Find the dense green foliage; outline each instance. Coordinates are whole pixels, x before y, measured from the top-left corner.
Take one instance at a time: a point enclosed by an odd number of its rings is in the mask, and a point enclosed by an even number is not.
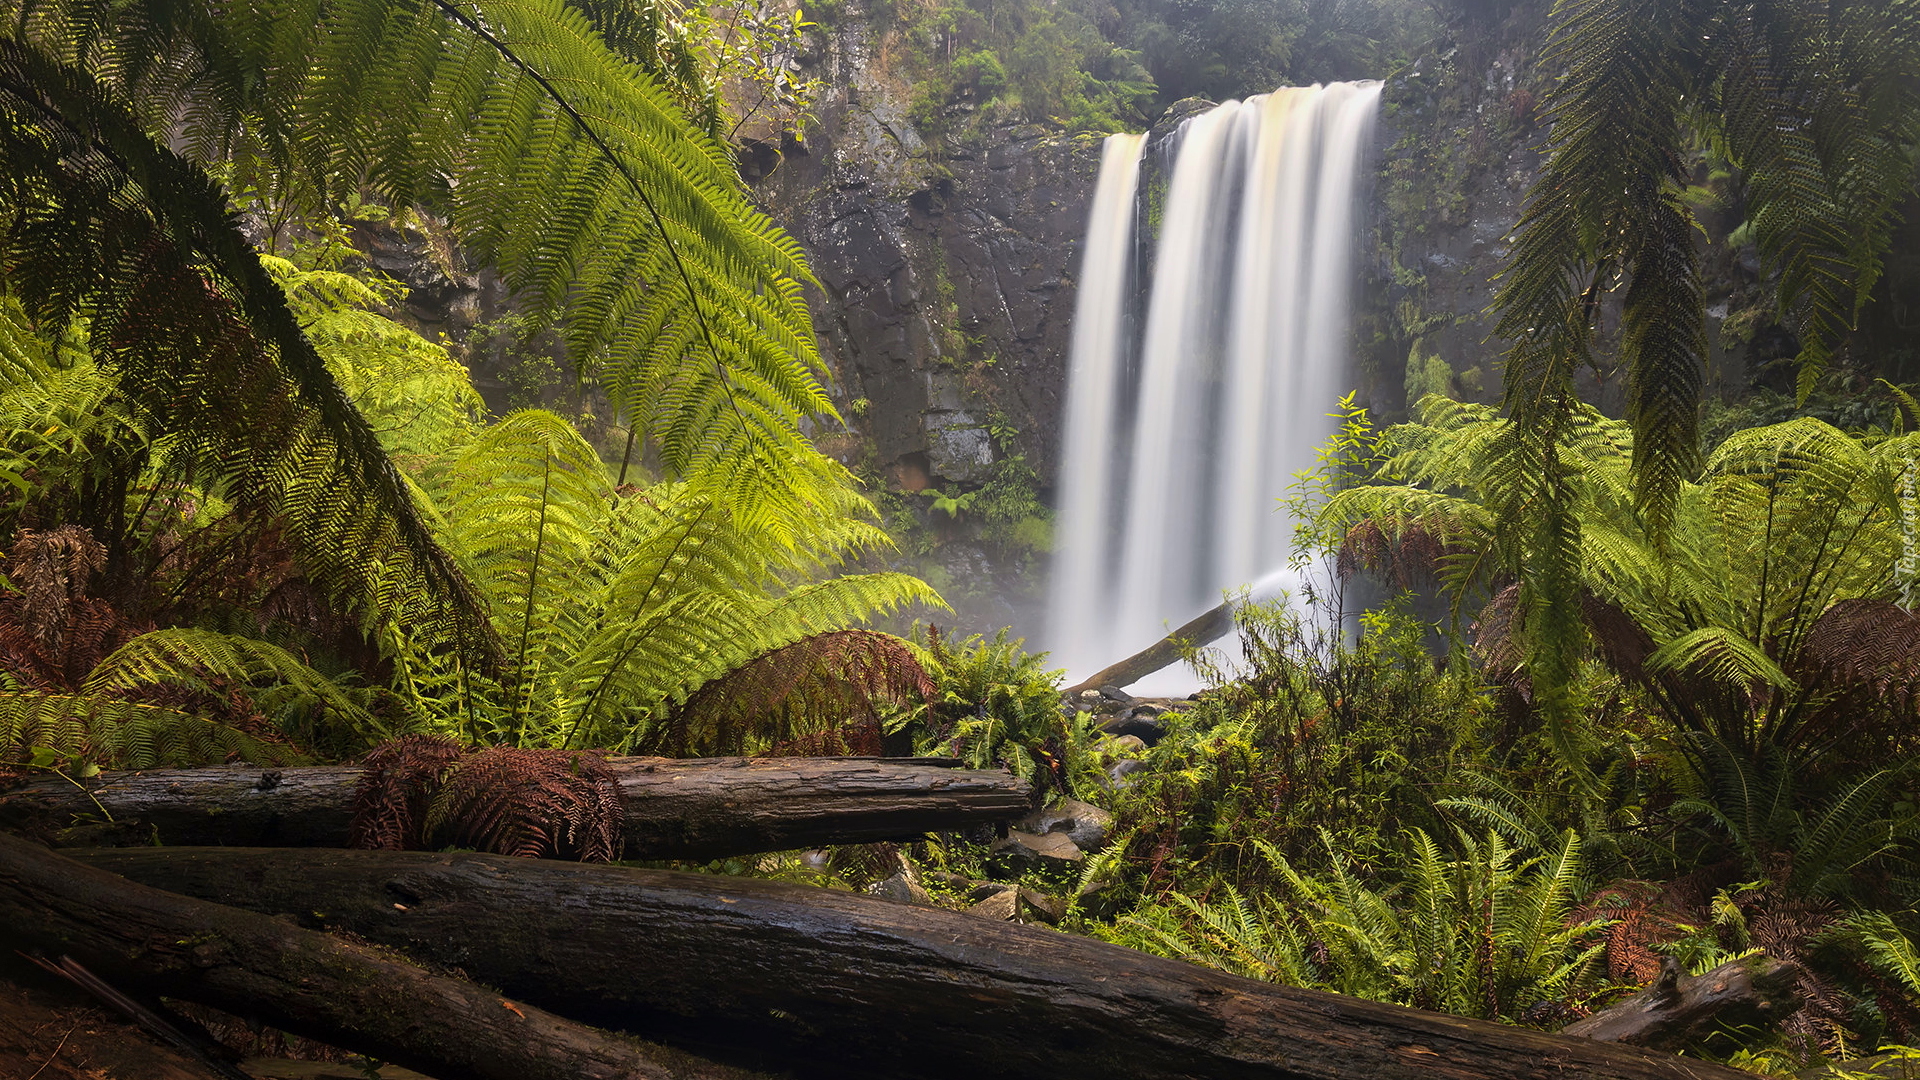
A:
[[[1175,100],[1193,96],[1222,100],[1293,84],[1383,76],[1405,63],[1439,24],[1460,14],[1455,4],[1431,0],[1305,0],[1288,4],[1242,0],[1078,0],[1054,5],[1026,0],[892,0],[887,9],[909,54],[915,91],[913,118],[924,132],[938,134],[967,127],[970,115],[1010,114],[1079,131],[1115,131],[1142,126]],[[832,21],[840,6],[824,4],[819,19]]]
[[[726,144],[716,85],[781,65],[741,54],[779,36],[752,24],[713,41],[666,9],[548,3],[394,5],[372,2],[273,6],[13,4],[0,48],[0,139],[6,140],[5,231],[0,237],[0,345],[10,498],[0,528],[18,535],[7,576],[21,597],[6,628],[7,740],[21,756],[135,765],[236,753],[257,758],[348,754],[407,730],[513,744],[644,745],[691,691],[763,653],[935,594],[911,577],[838,573],[887,540],[847,471],[811,447],[801,424],[830,415],[801,286],[808,274],[797,247],[744,199]],[[340,214],[366,220],[383,212],[396,221],[434,216],[509,284],[529,325],[554,329],[580,374],[593,377],[629,430],[621,460],[611,463],[559,416],[525,411],[493,422],[447,352],[378,313],[400,295],[345,244]]]
[[[1700,468],[1699,413],[1706,352],[1705,289],[1690,166],[1699,161],[1722,173],[1745,222],[1734,231],[1754,244],[1769,274],[1780,315],[1798,341],[1798,395],[1804,399],[1854,326],[1878,282],[1903,199],[1913,191],[1911,156],[1920,134],[1920,104],[1912,75],[1920,66],[1920,20],[1908,3],[1640,3],[1633,0],[1563,0],[1554,7],[1547,56],[1565,72],[1541,103],[1552,130],[1546,160],[1529,196],[1496,303],[1499,334],[1512,342],[1505,365],[1506,411],[1518,424],[1514,474],[1527,480],[1503,492],[1496,512],[1504,532],[1527,537],[1519,598],[1529,659],[1550,712],[1563,724],[1572,716],[1567,695],[1579,651],[1578,578],[1582,521],[1574,506],[1578,463],[1568,452],[1582,422],[1575,377],[1593,358],[1600,324],[1618,295],[1619,365],[1627,373],[1627,417],[1635,431],[1632,490],[1656,546],[1673,522],[1682,488]]]
[[[1807,1007],[1774,1043],[1699,1049],[1777,1068],[1911,1037],[1920,1027],[1920,615],[1920,406],[1897,387],[1831,404],[1811,393],[1876,288],[1920,128],[1913,4],[1730,4],[1563,0],[1553,9],[1548,150],[1497,305],[1510,349],[1500,410],[1448,400],[1455,379],[1415,349],[1406,384],[1429,393],[1410,422],[1377,431],[1351,396],[1338,405],[1341,433],[1299,485],[1301,565],[1321,576],[1291,604],[1243,608],[1238,658],[1193,657],[1210,689],[1152,717],[1153,744],[1100,731],[1122,705],[1059,697],[1059,675],[1007,636],[897,638],[851,627],[939,597],[919,579],[869,570],[892,541],[849,471],[811,446],[807,424],[830,420],[796,246],[743,195],[726,139],[753,125],[802,127],[809,93],[786,66],[805,20],[743,5],[731,12],[588,0],[0,5],[0,533],[9,541],[0,598],[0,762],[82,777],[103,766],[338,759],[407,733],[540,751],[561,777],[588,747],[680,753],[920,752],[1018,772],[1044,801],[1071,795],[1112,812],[1112,838],[1068,881],[1058,869],[1022,879],[1063,927],[1247,975],[1546,1028],[1652,980],[1666,960],[1695,972],[1757,948],[1801,963]],[[1513,4],[1408,1],[896,0],[875,16],[924,130],[964,139],[976,122],[1019,118],[1095,131],[1134,125],[1188,93],[1224,97],[1312,79],[1388,74],[1430,36],[1500,21]],[[345,222],[435,222],[510,285],[519,335],[555,334],[575,372],[607,395],[621,428],[609,446],[552,411],[490,415],[450,351],[392,319],[404,291],[348,245]],[[1801,351],[1800,400],[1735,402],[1700,424],[1705,292],[1694,215],[1709,194],[1738,212]],[[995,869],[982,836],[723,864],[836,887],[923,876],[934,901],[959,907]],[[1009,551],[1046,546],[1038,475],[1007,443],[982,488],[893,497],[893,517],[974,526]],[[1628,416],[1612,420],[1574,392],[1616,315]],[[460,796],[510,818],[517,810],[475,767]],[[607,839],[508,848],[613,851]]]

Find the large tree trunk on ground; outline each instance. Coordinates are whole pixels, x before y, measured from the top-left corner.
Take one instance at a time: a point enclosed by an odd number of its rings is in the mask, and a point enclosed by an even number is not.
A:
[[[707,858],[764,851],[895,839],[1017,818],[1031,811],[1026,784],[1004,772],[960,769],[947,759],[826,758],[704,759],[612,758],[607,763],[619,781],[624,809],[625,859]],[[166,845],[291,846],[344,846],[361,769],[349,766],[269,769],[253,766],[105,773],[82,789],[61,777],[37,777],[0,796],[0,825],[48,831],[104,809],[117,820],[137,820],[152,827]]]
[[[278,1027],[453,1080],[603,1080],[649,1078],[741,1079],[744,1074],[658,1047],[651,1047],[509,1001],[475,984],[441,977],[272,917],[163,892],[72,861],[23,839],[0,834],[0,926],[7,927],[7,945],[72,956],[103,978],[262,1019]]]
[[[1643,1050],[1256,982],[1062,933],[852,894],[769,881],[464,854],[204,848],[96,850],[75,857],[161,888],[335,926],[434,962],[460,966],[472,976],[560,1013],[763,1067],[775,1066],[815,1077],[1178,1077],[1349,1080],[1354,1077],[1500,1080],[1523,1077],[1631,1080],[1737,1078],[1748,1074]]]
[[[1758,954],[1729,962],[1699,976],[1681,975],[1677,963],[1671,961],[1653,986],[1561,1029],[1563,1033],[1671,1051],[1695,1045],[1717,1033],[1742,1027],[1771,1028],[1801,1007],[1797,986],[1802,972],[1796,965]]]
[[[1231,603],[1223,603],[1183,625],[1153,645],[1102,670],[1084,681],[1065,689],[1065,693],[1072,694],[1108,686],[1123,688],[1180,660],[1185,649],[1198,649],[1225,635],[1235,626]]]

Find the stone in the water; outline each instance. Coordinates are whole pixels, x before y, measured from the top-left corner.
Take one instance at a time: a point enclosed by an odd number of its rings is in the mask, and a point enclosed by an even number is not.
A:
[[[1122,735],[1111,738],[1108,748],[1112,753],[1119,754],[1135,755],[1144,753],[1148,748],[1146,743],[1135,735]]]
[[[1074,872],[1084,860],[1084,852],[1064,833],[1035,834],[1016,829],[1010,831],[1008,836],[994,845],[987,858],[988,870],[1001,879],[1012,879],[1033,870]]]
[[[1102,685],[1097,691],[1099,695],[1113,701],[1129,706],[1135,703],[1135,698],[1118,687],[1110,685]]]
[[[1079,800],[1067,799],[1056,805],[1037,811],[1018,823],[1018,829],[1038,834],[1059,832],[1066,835],[1083,851],[1097,851],[1106,845],[1114,818],[1106,811]]]

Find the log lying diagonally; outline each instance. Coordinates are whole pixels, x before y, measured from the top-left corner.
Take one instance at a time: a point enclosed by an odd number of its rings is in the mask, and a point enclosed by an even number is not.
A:
[[[32,948],[73,957],[105,979],[264,1019],[275,1026],[433,1074],[500,1080],[750,1080],[751,1075],[564,1019],[467,982],[450,979],[272,917],[148,888],[106,871],[85,867],[28,841],[0,833],[0,918],[9,948]]]
[[[619,781],[625,812],[625,859],[705,858],[765,851],[895,839],[1017,818],[1030,811],[1026,784],[1005,772],[961,769],[950,759],[872,758],[727,758],[705,759],[613,758],[607,762]],[[350,766],[267,769],[254,766],[105,773],[82,789],[61,777],[38,777],[0,795],[0,827],[55,827],[104,809],[117,820],[136,819],[155,827],[161,842],[172,845],[344,846],[360,769]]]
[[[478,979],[566,1016],[629,1030],[711,1056],[812,1077],[1192,1077],[1282,1080],[1578,1078],[1585,1080],[1734,1080],[1749,1074],[1651,1051],[1470,1020],[1252,981],[1053,931],[780,882],[465,854],[202,848],[89,850],[74,857],[157,887],[340,928],[438,963],[458,965]]]
[[[1717,1033],[1746,1027],[1769,1028],[1800,1008],[1798,985],[1803,973],[1796,964],[1757,954],[1730,961],[1698,976],[1683,974],[1677,962],[1670,958],[1656,983],[1608,1008],[1563,1027],[1563,1033],[1673,1051],[1700,1043]]]

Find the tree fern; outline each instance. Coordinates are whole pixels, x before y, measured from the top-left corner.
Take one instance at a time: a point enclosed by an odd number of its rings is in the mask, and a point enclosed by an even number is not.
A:
[[[1653,546],[1663,548],[1681,491],[1699,466],[1698,408],[1706,350],[1704,294],[1692,233],[1697,224],[1680,199],[1693,147],[1705,143],[1741,170],[1752,235],[1778,276],[1781,312],[1801,339],[1800,392],[1804,397],[1876,281],[1901,200],[1912,186],[1908,156],[1920,132],[1920,102],[1906,73],[1920,55],[1920,39],[1897,5],[1719,3],[1712,0],[1558,0],[1543,63],[1563,73],[1542,104],[1552,131],[1545,162],[1529,194],[1496,303],[1498,333],[1512,341],[1504,373],[1506,411],[1519,427],[1513,489],[1489,503],[1503,532],[1526,540],[1503,564],[1522,579],[1522,610],[1535,630],[1526,638],[1537,694],[1555,732],[1578,647],[1579,530],[1561,456],[1580,406],[1573,377],[1589,360],[1604,297],[1624,285],[1620,329],[1633,439],[1634,500]]]
[[[398,583],[420,606],[414,617],[462,626],[465,647],[488,651],[474,596],[422,524],[409,491],[290,313],[281,290],[251,252],[215,186],[197,169],[149,137],[94,80],[17,41],[0,40],[0,135],[15,182],[4,189],[6,232],[0,239],[0,280],[15,290],[39,323],[58,328],[85,317],[92,354],[112,373],[114,391],[132,403],[150,434],[175,439],[172,460],[233,500],[285,521],[312,580],[371,624],[382,578]]]
[[[838,574],[847,561],[887,542],[864,501],[843,479],[805,512],[774,523],[729,511],[723,495],[696,481],[616,489],[596,452],[565,421],[549,413],[525,410],[481,432],[443,471],[432,490],[444,509],[445,539],[484,596],[511,661],[500,679],[449,671],[433,651],[412,653],[420,667],[410,669],[417,701],[444,701],[455,683],[462,703],[442,722],[484,725],[485,733],[521,743],[634,744],[663,731],[669,712],[700,685],[764,653],[912,602],[938,602],[926,585],[902,574]]]
[[[1654,694],[1661,708],[1682,728],[1706,733],[1756,762],[1770,743],[1816,755],[1850,737],[1892,738],[1914,703],[1909,691],[1920,634],[1891,603],[1890,574],[1902,543],[1899,491],[1914,437],[1850,436],[1810,417],[1736,433],[1710,454],[1699,477],[1679,485],[1662,540],[1632,493],[1633,434],[1583,405],[1572,411],[1560,452],[1567,464],[1566,512],[1580,521],[1571,579],[1573,619],[1589,628],[1601,658]],[[1333,530],[1351,532],[1365,521],[1390,534],[1416,527],[1434,532],[1452,549],[1454,567],[1523,567],[1539,544],[1565,545],[1566,537],[1502,533],[1497,508],[1519,484],[1525,459],[1493,448],[1526,438],[1519,426],[1486,410],[1429,399],[1418,422],[1383,432],[1383,443],[1394,448],[1372,484],[1341,491],[1322,510]],[[1459,597],[1499,583],[1497,575],[1454,573],[1446,579]],[[1482,618],[1483,634],[1515,634],[1505,619]],[[1522,609],[1524,623],[1540,616]],[[1537,663],[1527,672],[1539,684]]]
[[[1516,419],[1546,437],[1548,417],[1573,399],[1570,379],[1592,341],[1594,286],[1625,278],[1622,347],[1628,369],[1630,418],[1636,432],[1635,483],[1657,535],[1679,486],[1697,462],[1697,411],[1705,349],[1702,288],[1690,235],[1695,223],[1677,199],[1691,146],[1700,137],[1740,170],[1752,233],[1765,259],[1779,271],[1780,306],[1801,339],[1802,395],[1874,287],[1900,202],[1913,183],[1908,155],[1920,123],[1920,103],[1905,72],[1920,54],[1913,26],[1894,6],[1562,0],[1554,8],[1547,61],[1566,72],[1542,104],[1553,125],[1549,154],[1524,212],[1513,261],[1497,301],[1501,332],[1517,341],[1507,375],[1507,405]]]
[[[228,160],[237,187],[313,214],[362,187],[395,206],[436,206],[450,214],[459,235],[503,276],[537,321],[555,323],[581,372],[598,372],[620,411],[654,444],[659,461],[679,475],[724,470],[733,480],[735,511],[775,516],[809,498],[814,469],[791,470],[802,416],[832,414],[800,286],[809,279],[799,247],[743,198],[728,149],[693,125],[648,73],[611,50],[580,11],[558,0],[409,3],[375,0],[325,4],[291,1],[238,8],[38,5],[24,23],[33,37],[65,50],[144,106],[156,129],[178,127],[201,161]]]

